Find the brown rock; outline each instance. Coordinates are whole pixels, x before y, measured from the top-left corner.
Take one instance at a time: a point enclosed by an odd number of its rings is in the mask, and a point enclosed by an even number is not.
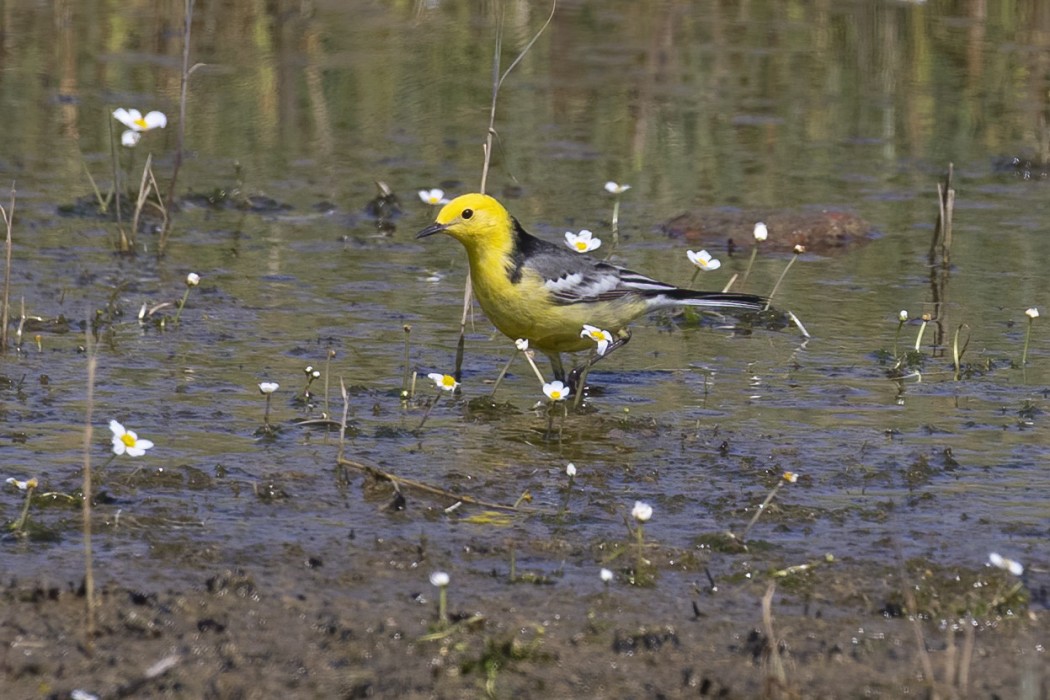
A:
[[[872,225],[850,212],[837,210],[792,211],[711,209],[684,213],[660,225],[661,230],[672,236],[714,247],[725,245],[731,253],[738,249],[749,250],[754,243],[754,224],[760,221],[766,224],[769,236],[762,244],[764,250],[789,253],[797,245],[802,244],[808,252],[833,253],[866,243],[874,238],[876,233]]]

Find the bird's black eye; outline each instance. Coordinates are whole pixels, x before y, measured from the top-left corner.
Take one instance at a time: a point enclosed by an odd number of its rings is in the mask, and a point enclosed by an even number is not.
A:
[[[461,215],[461,218],[468,220],[472,218],[474,214],[473,210],[469,208],[464,209]]]

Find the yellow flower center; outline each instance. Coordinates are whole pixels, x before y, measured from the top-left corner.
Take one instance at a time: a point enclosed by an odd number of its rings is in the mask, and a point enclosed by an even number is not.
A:
[[[455,378],[449,375],[444,375],[441,380],[443,387],[454,387],[455,383],[456,383]]]
[[[591,331],[590,336],[593,340],[597,341],[601,341],[604,337],[602,331]]]
[[[134,120],[134,124],[143,130],[148,130],[149,126],[145,119],[142,116],[138,119]]]
[[[574,244],[578,251],[582,252],[586,252],[587,248],[587,243],[581,240],[577,240]]]
[[[119,438],[127,447],[134,447],[136,443],[135,437],[130,433],[126,433]]]
[[[554,390],[550,392],[550,398],[555,401],[561,400],[562,396],[562,392],[560,391]]]

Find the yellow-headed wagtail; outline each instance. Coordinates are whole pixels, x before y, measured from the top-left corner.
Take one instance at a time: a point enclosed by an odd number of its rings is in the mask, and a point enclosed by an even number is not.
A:
[[[566,380],[560,353],[584,350],[594,346],[592,339],[581,333],[585,324],[610,331],[615,338],[603,355],[625,344],[631,338],[626,324],[647,312],[667,307],[684,306],[760,311],[766,307],[766,299],[751,294],[695,291],[682,289],[553,244],[527,233],[495,198],[477,193],[459,196],[441,209],[434,223],[417,234],[417,239],[444,232],[459,241],[467,251],[474,294],[491,322],[510,339],[527,339],[531,347],[548,354],[557,380]],[[581,372],[600,358],[596,356],[584,366],[573,371],[568,384],[573,390]]]

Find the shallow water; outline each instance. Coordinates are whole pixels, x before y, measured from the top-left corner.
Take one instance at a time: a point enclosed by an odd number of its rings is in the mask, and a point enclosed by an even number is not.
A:
[[[1050,305],[1043,262],[1050,255],[1045,178],[995,163],[1046,155],[1047,78],[1040,67],[1050,20],[1037,2],[1017,3],[1015,16],[972,17],[947,2],[690,3],[568,2],[501,91],[496,126],[500,136],[489,186],[529,230],[555,240],[567,229],[589,228],[607,239],[612,200],[601,187],[609,179],[632,184],[622,200],[617,261],[684,285],[692,274],[682,241],[667,241],[655,224],[695,207],[846,207],[873,223],[881,235],[870,244],[833,256],[802,255],[776,296],[813,334],[806,343],[794,329],[735,334],[715,324],[684,328],[664,318],[639,321],[631,345],[592,371],[594,412],[556,421],[556,438],[533,406],[543,396],[520,359],[496,397],[511,408],[476,412],[466,402],[484,396],[514,347],[478,314],[467,340],[462,398],[443,397],[422,427],[427,372],[452,370],[466,260],[455,242],[413,237],[435,214],[414,192],[441,184],[453,195],[477,188],[489,101],[493,18],[486,3],[275,3],[271,15],[243,2],[198,8],[192,59],[206,64],[191,78],[180,192],[210,193],[217,188],[273,198],[291,209],[258,213],[188,204],[176,213],[171,246],[158,260],[155,233],[140,234],[138,256],[114,254],[115,223],[57,212],[90,190],[77,149],[103,188],[109,181],[109,111],[118,106],[165,110],[173,121],[121,157],[136,175],[151,151],[162,183],[170,177],[176,140],[181,2],[95,6],[30,4],[6,9],[0,95],[6,115],[0,167],[18,190],[12,286],[13,313],[83,320],[111,302],[116,318],[100,335],[95,400],[95,466],[108,459],[108,419],[116,418],[158,444],[142,459],[119,458],[101,470],[96,555],[101,568],[159,581],[199,577],[197,567],[263,562],[280,581],[305,552],[337,552],[348,542],[428,540],[434,551],[405,585],[422,586],[430,567],[484,569],[504,560],[508,542],[520,547],[523,567],[593,584],[599,556],[564,561],[538,543],[568,534],[587,549],[626,539],[624,518],[637,498],[655,505],[646,536],[671,548],[700,549],[700,536],[741,529],[785,469],[802,474],[751,532],[788,564],[824,555],[888,561],[903,553],[978,568],[992,550],[1044,566],[1050,553],[1050,478],[1044,409],[1050,372],[1050,335],[1035,320],[1027,369],[1019,368],[1029,308]],[[83,333],[43,333],[2,356],[5,476],[40,478],[43,492],[79,489],[86,374]],[[309,410],[295,404],[307,364],[323,370],[330,348],[330,414],[339,414],[338,379],[351,386],[353,434],[346,453],[404,477],[508,505],[528,490],[532,506],[562,516],[516,518],[501,526],[469,521],[478,509],[441,510],[450,503],[409,492],[407,512],[385,511],[390,493],[336,473],[336,436],[294,424],[323,410],[321,379]],[[894,382],[875,353],[893,348],[898,311],[933,312],[927,252],[936,210],[936,183],[953,160],[958,198],[942,347],[928,330],[922,376]],[[33,510],[36,536],[2,542],[0,567],[23,576],[75,577],[80,569],[79,511],[58,506]],[[520,1],[507,4],[504,66],[543,21],[545,9]],[[177,329],[136,321],[141,304],[179,299],[187,271],[201,274]],[[363,213],[378,179],[393,187],[404,209],[390,235]],[[400,402],[404,325],[411,324],[411,369],[420,373],[420,402]],[[747,289],[768,294],[789,259],[760,254]],[[991,369],[954,382],[950,343],[960,323],[971,336],[963,361]],[[277,438],[260,438],[263,379],[281,383],[273,408]],[[714,249],[724,267],[699,281],[714,289],[747,266],[747,256]],[[18,492],[7,489],[0,512],[10,522],[22,507]],[[570,493],[563,470],[569,460],[580,470]],[[915,343],[918,324],[904,327],[900,347]]]

